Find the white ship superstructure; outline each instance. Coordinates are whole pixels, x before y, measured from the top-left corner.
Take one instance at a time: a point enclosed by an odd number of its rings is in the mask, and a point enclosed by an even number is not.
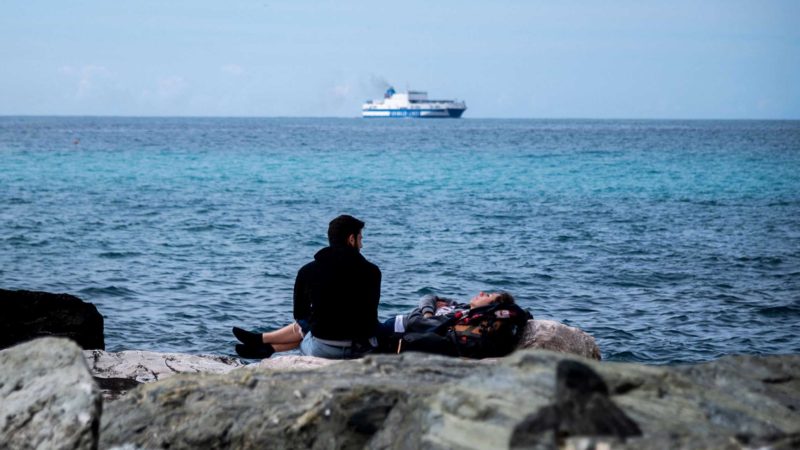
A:
[[[362,107],[362,116],[371,118],[378,117],[401,117],[424,118],[459,118],[467,108],[463,101],[451,100],[429,100],[426,91],[410,91],[399,93],[390,87],[386,92],[383,99],[366,101]]]

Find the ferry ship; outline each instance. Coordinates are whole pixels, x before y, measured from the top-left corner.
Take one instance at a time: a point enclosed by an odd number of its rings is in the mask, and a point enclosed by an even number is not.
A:
[[[391,87],[386,92],[383,99],[369,100],[362,105],[362,117],[368,118],[383,117],[439,118],[460,118],[466,109],[464,101],[450,100],[429,100],[426,91],[408,91],[400,94]]]

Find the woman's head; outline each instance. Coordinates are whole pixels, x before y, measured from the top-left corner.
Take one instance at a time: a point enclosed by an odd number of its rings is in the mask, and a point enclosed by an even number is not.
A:
[[[490,305],[494,303],[507,304],[514,304],[515,300],[513,296],[506,292],[501,291],[492,293],[480,292],[469,301],[470,308],[476,308]]]

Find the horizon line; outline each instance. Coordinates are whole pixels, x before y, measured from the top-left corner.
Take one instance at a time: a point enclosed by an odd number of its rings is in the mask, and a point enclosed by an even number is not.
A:
[[[359,116],[289,116],[221,115],[117,115],[95,114],[0,114],[0,118],[112,118],[145,119],[340,119],[362,119],[366,121],[391,121],[454,122],[476,120],[525,120],[558,121],[568,120],[579,121],[764,121],[781,122],[800,121],[800,117],[796,118],[682,118],[677,117],[665,118],[646,117],[642,118],[622,117],[603,118],[583,117],[462,117],[457,119],[447,118],[386,118],[376,117],[366,118]]]

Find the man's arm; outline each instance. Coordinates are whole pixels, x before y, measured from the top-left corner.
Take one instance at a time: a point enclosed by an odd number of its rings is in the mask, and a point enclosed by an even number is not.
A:
[[[368,294],[370,299],[373,306],[374,315],[373,322],[378,322],[378,309],[380,298],[380,293],[382,277],[382,274],[379,268],[375,265],[374,273],[372,278],[372,282]]]
[[[296,321],[301,320],[309,320],[310,318],[311,310],[310,299],[306,291],[307,290],[303,268],[301,268],[296,276],[293,294],[293,316]]]

